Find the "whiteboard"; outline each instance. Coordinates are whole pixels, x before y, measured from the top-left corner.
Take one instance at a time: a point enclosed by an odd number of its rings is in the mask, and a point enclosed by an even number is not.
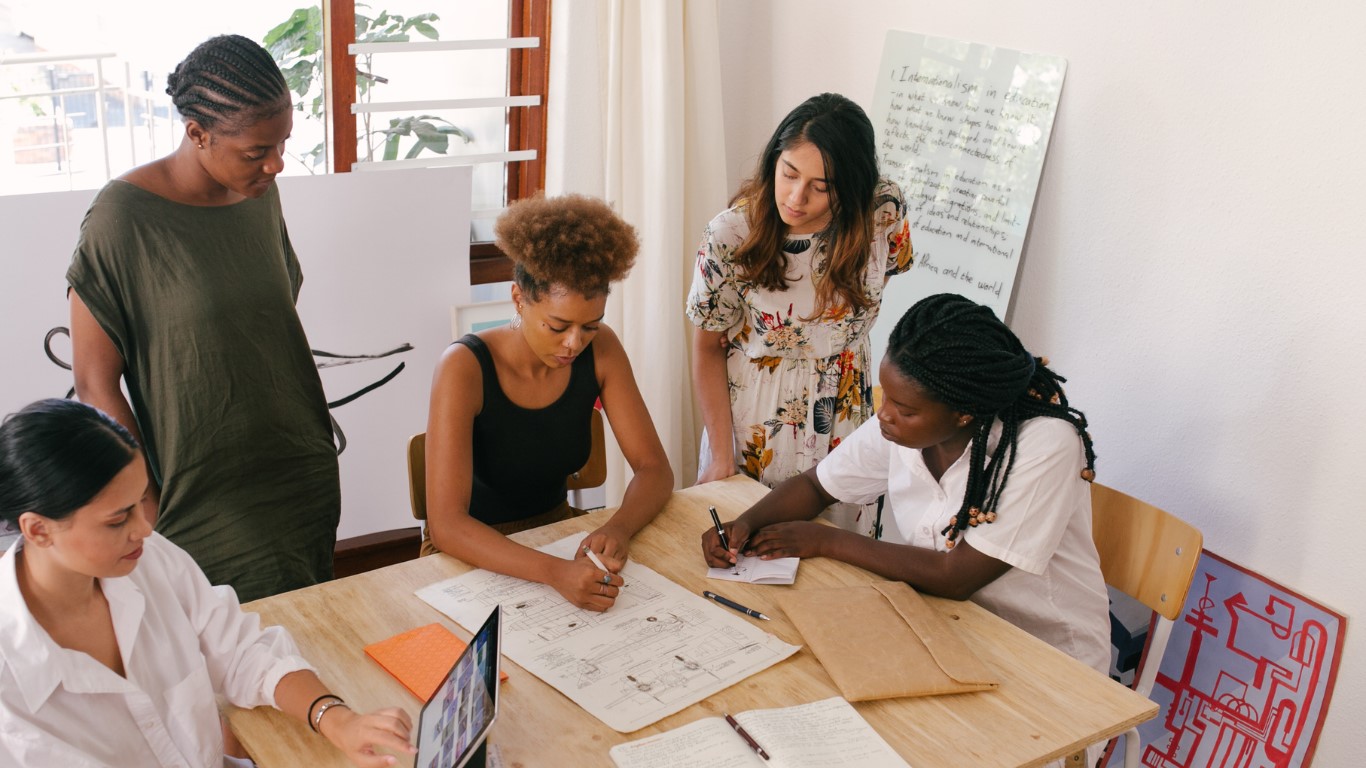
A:
[[[913,303],[934,293],[955,292],[991,307],[1003,320],[1009,306],[1067,66],[1062,58],[892,29],[886,36],[871,117],[876,131],[882,175],[900,183],[908,206],[915,260],[912,270],[889,281],[878,320],[871,332],[875,360],[881,356],[893,326]]]
[[[470,169],[466,167],[397,170],[381,173],[278,178],[286,222],[305,275],[298,308],[312,348],[343,354],[377,353],[408,343],[413,350],[385,358],[320,371],[328,401],[339,399],[384,376],[402,361],[406,369],[389,383],[332,412],[346,434],[348,446],[340,458],[342,509],[339,538],[416,525],[409,510],[406,461],[406,438],[425,429],[432,373],[442,351],[451,341],[451,307],[469,300]],[[72,384],[71,374],[51,363],[43,353],[42,338],[52,327],[69,325],[65,277],[84,214],[97,190],[0,197],[0,224],[6,236],[0,264],[0,414],[9,413],[38,398],[63,396]],[[63,359],[70,361],[70,344],[63,338],[53,345]]]

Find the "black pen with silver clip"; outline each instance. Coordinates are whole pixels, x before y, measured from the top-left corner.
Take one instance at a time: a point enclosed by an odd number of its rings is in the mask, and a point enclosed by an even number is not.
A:
[[[752,617],[764,620],[770,620],[770,618],[757,611],[742,605],[722,596],[710,591],[703,591],[702,595],[707,598]]]

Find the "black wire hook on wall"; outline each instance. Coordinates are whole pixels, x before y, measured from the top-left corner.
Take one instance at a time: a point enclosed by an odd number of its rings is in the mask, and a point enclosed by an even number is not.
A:
[[[317,368],[322,369],[382,358],[412,350],[413,346],[407,342],[399,346],[381,353],[348,355],[313,349],[310,350],[313,356],[325,360],[314,362]],[[401,362],[386,375],[348,395],[327,403],[329,410],[341,407],[382,386],[397,377],[406,367],[406,363]],[[70,340],[70,329],[59,325],[48,331],[43,342],[44,353],[50,361],[64,370],[73,371],[72,365],[60,358],[52,348],[53,339],[58,336],[65,336]],[[340,455],[345,449],[347,442],[345,435],[338,421],[329,413],[337,442],[337,454]],[[75,389],[73,385],[64,396],[68,399],[74,397]]]

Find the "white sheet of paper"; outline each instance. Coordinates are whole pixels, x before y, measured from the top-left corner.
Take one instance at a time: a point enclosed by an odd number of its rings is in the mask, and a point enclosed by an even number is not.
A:
[[[626,583],[614,606],[604,613],[587,612],[571,605],[551,587],[479,569],[417,590],[416,595],[472,632],[497,603],[504,611],[503,643],[505,655],[558,690],[618,732],[636,731],[734,684],[795,653],[799,648],[763,631],[732,612],[690,592],[640,563],[629,561],[621,573]],[[572,535],[540,549],[565,559],[571,558],[582,536]]]
[[[766,561],[754,556],[741,555],[734,566],[723,568],[709,568],[707,574],[708,578],[740,582],[763,584],[793,584],[795,580],[800,558],[780,558]]]

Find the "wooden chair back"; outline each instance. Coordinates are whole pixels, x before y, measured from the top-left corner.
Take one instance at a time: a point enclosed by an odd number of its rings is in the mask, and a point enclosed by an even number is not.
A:
[[[408,470],[411,511],[415,519],[425,521],[427,517],[426,508],[425,485],[425,432],[416,434],[410,437],[407,448]]]
[[[581,490],[598,487],[605,483],[607,474],[605,432],[601,411],[595,408],[592,412],[590,425],[591,437],[590,457],[582,468],[565,479],[568,490]],[[425,488],[425,433],[418,433],[409,438],[407,450],[410,501],[413,517],[419,520],[427,520]]]
[[[1202,549],[1203,537],[1199,530],[1165,511],[1101,484],[1092,482],[1092,514],[1093,538],[1099,554],[1102,573],[1107,584],[1134,598],[1158,615],[1147,643],[1134,689],[1143,696],[1150,695],[1175,620],[1181,614]],[[1140,768],[1140,741],[1137,728],[1125,732],[1124,768]]]
[[[1180,614],[1190,587],[1202,548],[1203,538],[1199,530],[1165,511],[1101,484],[1092,483],[1093,538],[1100,556],[1101,567],[1106,583],[1133,597],[1169,620],[1175,620]]]
[[[604,421],[600,409],[593,408],[590,425],[591,437],[590,455],[583,467],[569,476],[566,480],[567,489],[571,491],[595,488],[603,485],[607,477],[607,464]]]

